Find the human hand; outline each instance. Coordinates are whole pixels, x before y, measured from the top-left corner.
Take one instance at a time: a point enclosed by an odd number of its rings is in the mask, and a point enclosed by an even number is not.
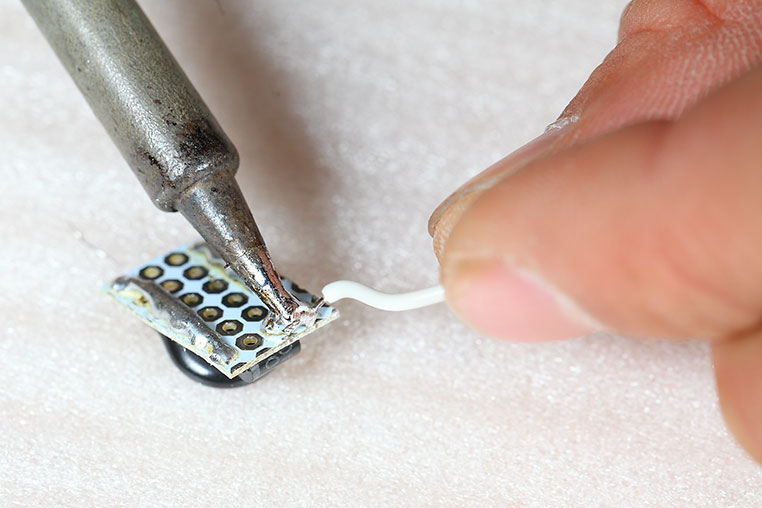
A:
[[[762,461],[762,64],[762,3],[757,0],[636,0],[627,7],[620,24],[620,41],[547,133],[466,183],[436,210],[429,222],[449,305],[467,323],[488,335],[515,340],[545,340],[573,337],[595,329],[609,329],[636,336],[711,339],[720,402],[730,428],[756,459]]]

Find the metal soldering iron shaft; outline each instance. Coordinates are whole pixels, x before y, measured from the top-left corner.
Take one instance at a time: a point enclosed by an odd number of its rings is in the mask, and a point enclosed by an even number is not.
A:
[[[180,211],[204,238],[276,315],[282,326],[314,322],[314,311],[298,301],[284,288],[273,266],[264,242],[234,177],[239,161],[237,152],[142,11],[134,0],[24,0],[22,1],[156,206],[165,211]]]

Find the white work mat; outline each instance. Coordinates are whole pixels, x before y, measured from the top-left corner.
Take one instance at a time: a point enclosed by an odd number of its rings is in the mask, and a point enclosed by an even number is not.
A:
[[[762,470],[737,446],[725,428],[717,404],[708,348],[703,343],[647,342],[600,334],[564,343],[514,344],[483,338],[459,323],[443,305],[402,314],[388,314],[351,302],[338,302],[341,319],[303,339],[301,353],[258,383],[244,388],[217,390],[190,381],[171,362],[156,332],[132,317],[100,290],[115,276],[197,236],[178,214],[165,214],[153,206],[18,1],[0,0],[0,313],[0,431],[0,506],[249,506],[762,507]],[[239,180],[279,269],[312,293],[338,278],[354,279],[391,292],[417,289],[437,282],[437,265],[425,227],[430,212],[457,185],[541,132],[557,115],[614,43],[623,1],[312,0],[204,1],[162,0],[142,3],[148,14],[241,153]]]

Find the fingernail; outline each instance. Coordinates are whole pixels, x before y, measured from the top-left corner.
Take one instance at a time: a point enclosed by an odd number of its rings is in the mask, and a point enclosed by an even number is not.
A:
[[[454,312],[467,324],[486,335],[517,341],[545,341],[576,337],[590,333],[597,328],[570,300],[532,273],[511,267],[501,260],[481,260],[462,263],[450,271],[445,282],[448,303]]]
[[[526,162],[538,156],[551,146],[567,129],[569,122],[558,127],[554,122],[546,132],[528,143],[468,181],[442,202],[435,210],[429,220],[428,226],[430,235],[436,239],[438,229],[443,226],[454,224],[465,209],[464,201],[470,197],[472,202],[474,195],[491,187],[496,183],[523,166]]]

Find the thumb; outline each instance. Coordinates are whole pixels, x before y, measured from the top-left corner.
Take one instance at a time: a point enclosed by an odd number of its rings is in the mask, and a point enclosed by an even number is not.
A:
[[[762,214],[762,174],[757,163],[762,157],[762,68],[757,67],[708,96],[673,122],[643,122],[544,156],[476,194],[446,240],[440,256],[442,279],[450,306],[465,321],[488,335],[521,340],[557,339],[577,335],[591,328],[604,327],[635,335],[674,337],[699,336],[712,338],[736,335],[757,327],[762,316]]]

